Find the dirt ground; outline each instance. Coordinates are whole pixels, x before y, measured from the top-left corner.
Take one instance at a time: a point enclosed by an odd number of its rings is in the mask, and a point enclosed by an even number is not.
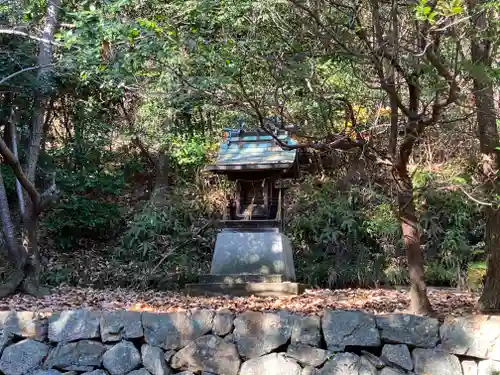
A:
[[[85,308],[104,310],[126,309],[139,311],[172,312],[195,308],[209,308],[216,309],[227,308],[236,312],[248,310],[257,311],[267,311],[286,310],[299,313],[310,314],[320,314],[325,309],[356,309],[378,314],[398,312],[405,312],[409,304],[408,288],[386,289],[374,289],[308,290],[302,295],[287,297],[194,297],[175,292],[166,292],[150,291],[140,292],[120,289],[102,290],[87,288],[57,287],[53,289],[50,294],[42,298],[36,298],[24,295],[15,295],[0,300],[0,310],[23,310],[38,311],[48,313],[70,309]],[[439,318],[451,315],[456,316],[461,315],[476,314],[475,305],[479,297],[476,293],[458,291],[450,288],[429,288],[429,298]]]

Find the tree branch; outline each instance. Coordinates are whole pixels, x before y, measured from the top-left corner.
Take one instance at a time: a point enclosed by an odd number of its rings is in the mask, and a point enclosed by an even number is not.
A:
[[[61,44],[45,38],[41,38],[18,30],[12,29],[0,29],[0,34],[5,34],[21,36],[44,43],[46,43],[61,47],[64,46]]]
[[[28,179],[24,173],[22,169],[21,165],[19,161],[9,148],[5,142],[1,137],[0,140],[0,153],[3,157],[6,163],[10,165],[16,177],[23,187],[28,194],[34,206],[38,207],[40,203],[40,196],[34,185]]]
[[[19,161],[9,148],[3,139],[0,136],[0,152],[6,163],[10,165],[17,179],[30,198],[37,215],[44,210],[60,197],[61,192],[57,187],[55,183],[55,176],[53,179],[52,185],[43,193],[40,195],[34,185],[27,178],[23,171]]]
[[[56,65],[54,64],[48,64],[44,65],[39,65],[31,67],[24,68],[3,78],[0,80],[0,84],[3,84],[7,81],[13,78],[18,75],[28,71],[44,68]]]

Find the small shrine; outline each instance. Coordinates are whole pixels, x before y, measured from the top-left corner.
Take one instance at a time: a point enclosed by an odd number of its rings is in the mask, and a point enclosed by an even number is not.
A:
[[[192,294],[269,295],[290,295],[302,293],[304,286],[296,283],[293,253],[290,241],[284,233],[283,208],[285,197],[285,180],[299,177],[298,151],[284,148],[279,144],[296,145],[288,130],[274,127],[271,135],[262,129],[247,131],[240,125],[240,129],[225,129],[224,140],[221,144],[216,163],[205,168],[206,172],[226,175],[229,180],[234,182],[234,193],[227,197],[227,205],[222,219],[218,224],[220,229],[216,239],[210,274],[201,277],[200,283],[187,285],[188,292]]]

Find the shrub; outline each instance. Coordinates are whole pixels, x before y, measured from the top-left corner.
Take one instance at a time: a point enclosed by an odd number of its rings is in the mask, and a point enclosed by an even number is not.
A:
[[[306,283],[317,286],[339,287],[344,286],[368,286],[383,283],[394,285],[407,284],[409,280],[407,266],[395,204],[387,195],[381,192],[363,187],[352,187],[350,191],[340,191],[333,182],[319,186],[307,180],[292,195],[293,204],[288,209],[290,220],[287,224],[287,230],[297,254],[295,258],[298,277]],[[416,199],[421,216],[422,244],[426,256],[425,271],[427,281],[430,285],[463,286],[471,283],[478,284],[477,279],[481,278],[480,271],[468,266],[484,260],[484,254],[477,246],[483,235],[484,221],[479,208],[471,204],[460,194],[452,191],[431,189],[429,185],[435,176],[431,174],[416,173],[418,187],[427,186],[424,190],[417,190]]]
[[[67,195],[45,216],[42,222],[42,226],[53,240],[58,248],[64,250],[68,250],[77,245],[82,238],[89,238],[95,240],[105,240],[110,239],[122,221],[120,208],[118,204],[93,200],[83,196],[75,195]]]
[[[149,263],[149,269],[153,268],[168,252],[169,254],[167,259],[158,270],[158,275],[183,275],[183,283],[194,279],[194,277],[209,270],[215,237],[214,229],[206,218],[212,216],[212,208],[204,199],[203,195],[193,183],[188,186],[178,186],[170,192],[165,204],[160,206],[149,203],[140,212],[135,215],[121,240],[121,246],[115,251],[115,256],[123,261],[136,260]]]
[[[429,284],[434,285],[440,285],[466,287],[468,268],[470,263],[484,260],[484,253],[476,246],[483,240],[484,232],[484,219],[479,207],[468,201],[461,192],[451,191],[447,189],[440,189],[429,187],[419,194],[417,201],[421,203],[418,207],[420,211],[422,234],[424,240],[422,244],[426,255],[426,277]]]
[[[293,210],[293,218],[288,223],[288,233],[299,254],[296,258],[298,277],[306,283],[319,286],[341,287],[346,286],[369,286],[385,282],[384,268],[387,262],[388,253],[393,253],[395,240],[399,227],[389,204],[373,191],[366,189],[352,189],[348,192],[339,191],[334,184],[325,184],[318,188],[312,185],[302,186],[296,204],[288,209]]]

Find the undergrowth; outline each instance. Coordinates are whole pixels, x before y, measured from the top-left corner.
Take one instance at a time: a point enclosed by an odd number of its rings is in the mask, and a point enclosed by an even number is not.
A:
[[[125,226],[119,237],[98,251],[82,252],[77,262],[66,264],[62,257],[51,266],[45,276],[45,281],[52,285],[62,284],[172,289],[197,280],[198,275],[209,272],[216,235],[212,220],[217,219],[224,209],[226,194],[232,190],[227,181],[199,178],[194,181],[182,180],[173,185],[161,205],[150,202],[140,206],[132,216],[123,214],[123,204],[103,192],[103,200],[90,200],[89,195],[99,187],[88,182],[82,189],[81,194],[67,195],[42,223],[60,249],[71,249],[77,240],[89,236],[100,241],[109,237],[117,227]],[[348,189],[340,189],[333,179],[318,186],[310,177],[286,192],[286,233],[292,241],[297,278],[312,287],[369,287],[381,285],[403,285],[408,283],[408,274],[395,203],[391,196],[377,187],[352,186]],[[434,182],[439,176],[415,172],[414,178],[417,209],[420,213],[426,278],[429,285],[469,287],[476,290],[481,287],[485,269],[482,239],[484,224],[480,210],[467,202],[458,192],[440,188]],[[107,179],[116,186],[109,190],[118,191],[116,183],[122,181],[122,189],[126,189],[126,179],[120,180],[120,171],[116,171],[118,179]],[[88,267],[93,267],[93,273],[88,273]],[[104,182],[100,188],[106,189]]]
[[[408,284],[408,274],[394,202],[381,192],[365,187],[353,187],[347,191],[339,190],[333,182],[319,187],[309,182],[300,186],[295,203],[288,208],[288,218],[287,233],[293,242],[298,278],[307,284],[320,287],[334,287],[390,285]],[[481,242],[484,228],[481,212],[456,192],[429,188],[420,191],[417,199],[421,213],[422,243],[426,258],[425,267],[426,279],[429,285],[480,288],[485,269],[478,266],[484,258]]]

